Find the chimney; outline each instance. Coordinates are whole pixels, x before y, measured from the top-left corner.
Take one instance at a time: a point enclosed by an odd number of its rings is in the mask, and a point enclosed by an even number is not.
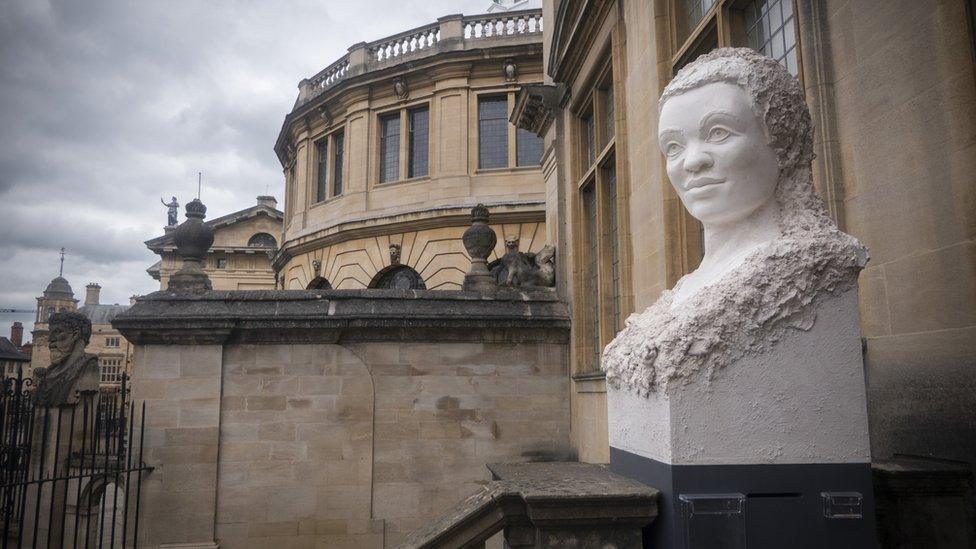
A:
[[[10,339],[14,346],[18,348],[22,347],[23,341],[23,325],[20,321],[12,323],[10,335],[11,333]]]
[[[99,305],[99,300],[100,290],[101,288],[99,284],[92,282],[94,283],[89,283],[86,287],[86,292],[85,305]]]
[[[263,195],[257,197],[257,204],[266,206],[275,209],[277,205],[277,200],[273,196]]]

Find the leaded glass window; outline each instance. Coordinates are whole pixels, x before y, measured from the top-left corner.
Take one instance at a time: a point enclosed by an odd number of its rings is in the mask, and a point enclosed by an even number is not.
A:
[[[588,316],[586,323],[591,349],[591,362],[588,366],[590,370],[597,370],[600,364],[601,346],[599,314],[600,307],[599,284],[599,230],[597,216],[597,207],[596,194],[593,183],[589,183],[581,191],[581,196],[584,224],[586,257],[584,261],[587,270],[583,275],[586,309]]]
[[[536,135],[535,133],[518,127],[516,135],[517,153],[517,166],[529,166],[540,165],[544,147],[544,140]]]
[[[380,117],[380,183],[384,182],[395,181],[399,179],[399,163],[400,117],[399,113]]]
[[[425,107],[408,111],[409,140],[408,177],[419,177],[428,175],[429,143],[429,110]]]
[[[609,260],[611,284],[610,292],[612,311],[612,325],[614,333],[621,328],[620,278],[619,227],[618,217],[616,169],[612,158],[604,170],[604,182],[606,189],[607,233],[606,237],[609,250]]]
[[[793,15],[793,7],[792,0],[762,0],[750,3],[745,9],[749,46],[759,52],[780,62],[794,75],[798,74],[795,25]]]
[[[343,190],[343,166],[344,144],[344,134],[340,133],[333,136],[333,196],[338,196],[342,194]]]
[[[317,165],[316,198],[316,202],[320,202],[326,199],[328,171],[327,169],[328,157],[328,143],[326,139],[321,139],[315,143]]]
[[[479,132],[479,169],[503,168],[508,166],[508,103],[506,95],[495,97],[484,97],[479,99],[478,108]]]

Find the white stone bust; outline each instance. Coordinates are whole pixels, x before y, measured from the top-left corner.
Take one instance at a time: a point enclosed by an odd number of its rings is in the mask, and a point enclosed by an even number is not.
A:
[[[703,224],[705,253],[700,265],[644,312],[630,317],[625,328],[605,349],[602,366],[612,387],[629,387],[644,395],[660,389],[668,390],[693,376],[709,376],[747,354],[766,351],[789,329],[811,329],[815,301],[854,288],[858,273],[867,260],[866,251],[854,238],[836,229],[811,181],[812,125],[799,82],[780,64],[749,49],[722,48],[708,53],[682,69],[665,89],[660,100],[659,147],[666,160],[668,177],[687,210]]]

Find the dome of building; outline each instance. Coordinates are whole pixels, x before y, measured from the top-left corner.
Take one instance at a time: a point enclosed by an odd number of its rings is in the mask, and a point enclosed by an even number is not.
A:
[[[49,283],[43,294],[45,298],[54,299],[74,299],[73,291],[66,279],[61,276],[58,276]]]

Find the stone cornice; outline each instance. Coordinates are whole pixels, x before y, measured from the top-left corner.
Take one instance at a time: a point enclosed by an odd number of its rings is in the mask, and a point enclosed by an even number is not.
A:
[[[570,84],[582,66],[582,60],[590,50],[597,33],[612,3],[606,0],[565,0],[560,3],[551,27],[553,31],[548,64],[548,73],[555,82]]]
[[[474,204],[462,204],[438,208],[401,212],[394,214],[379,216],[372,216],[341,222],[319,230],[312,234],[286,240],[272,261],[272,268],[278,272],[290,258],[304,253],[351,240],[385,235],[398,232],[426,230],[457,226],[467,226],[471,224],[470,209]],[[518,203],[507,202],[498,204],[486,202],[492,209],[492,224],[545,222],[545,201],[533,201]],[[405,217],[424,212],[432,212],[431,216],[425,218]],[[513,208],[508,211],[498,210],[499,207]]]
[[[524,292],[503,290],[491,295],[464,291],[362,290],[214,291],[193,295],[158,292],[141,297],[138,302],[113,320],[112,326],[131,342],[142,345],[154,344],[291,343],[336,343],[356,341],[431,341],[536,342],[564,343],[568,341],[570,324],[568,308],[551,290]]]

